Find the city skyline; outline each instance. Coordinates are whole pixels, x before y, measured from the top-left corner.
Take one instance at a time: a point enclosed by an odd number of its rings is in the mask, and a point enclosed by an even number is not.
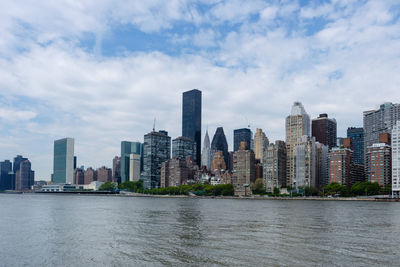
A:
[[[4,37],[0,43],[0,119],[1,135],[0,154],[1,160],[10,159],[19,154],[28,157],[36,173],[36,178],[49,180],[52,171],[53,141],[68,136],[76,138],[75,153],[78,157],[78,166],[111,166],[113,157],[120,154],[120,141],[125,140],[143,142],[143,135],[150,131],[156,116],[156,130],[165,129],[173,139],[181,135],[181,93],[196,88],[202,91],[202,142],[207,125],[211,135],[219,125],[224,127],[229,149],[233,150],[233,130],[251,126],[252,132],[261,127],[271,142],[285,139],[285,119],[294,101],[301,101],[312,119],[325,112],[338,121],[338,136],[346,138],[347,127],[362,127],[362,112],[378,108],[384,102],[400,103],[400,97],[397,93],[399,81],[399,7],[395,1],[357,1],[347,4],[343,1],[307,5],[299,0],[279,4],[261,1],[208,2],[175,4],[171,3],[140,3],[128,9],[123,3],[104,2],[98,3],[83,2],[79,8],[66,1],[54,7],[46,3],[10,3],[0,12],[2,19],[0,32]],[[158,17],[154,17],[154,7],[158,12]]]

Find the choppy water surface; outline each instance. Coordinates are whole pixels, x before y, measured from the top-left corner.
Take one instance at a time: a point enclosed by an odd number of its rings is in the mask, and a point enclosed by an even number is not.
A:
[[[400,266],[400,203],[309,201],[225,200],[205,199],[168,199],[103,196],[55,195],[26,194],[22,195],[10,195],[0,194],[0,266],[152,266],[156,265],[219,266]]]

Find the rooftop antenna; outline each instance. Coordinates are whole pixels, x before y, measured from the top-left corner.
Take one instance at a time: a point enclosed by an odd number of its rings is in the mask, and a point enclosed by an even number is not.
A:
[[[248,119],[245,115],[244,117],[245,117],[248,128],[250,128],[250,124]]]
[[[154,116],[153,127],[153,132],[155,132],[156,116],[155,118]]]

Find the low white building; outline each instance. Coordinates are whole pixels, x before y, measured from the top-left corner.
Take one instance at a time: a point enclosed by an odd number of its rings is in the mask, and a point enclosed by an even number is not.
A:
[[[83,185],[83,189],[88,190],[98,191],[101,185],[105,183],[103,182],[97,181],[93,181],[89,184]]]

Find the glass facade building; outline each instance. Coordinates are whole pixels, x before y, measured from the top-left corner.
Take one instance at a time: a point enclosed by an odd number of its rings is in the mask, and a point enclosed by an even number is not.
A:
[[[167,135],[165,131],[161,131],[157,132],[154,131],[144,136],[143,153],[143,170],[141,178],[143,181],[143,185],[145,189],[159,188],[160,186],[161,171],[162,163],[170,159],[171,147],[171,138]]]
[[[73,183],[74,169],[74,138],[62,138],[64,139],[54,140],[54,147],[53,170],[53,183],[64,183],[71,184]]]
[[[321,143],[329,147],[330,148],[336,147],[337,129],[337,123],[335,119],[328,118],[328,115],[324,113],[325,114],[320,114],[318,118],[312,120],[312,134],[316,139],[316,141]]]
[[[184,137],[179,137],[173,140],[172,141],[172,158],[175,158],[180,157],[184,159],[188,158],[188,157],[192,158],[193,161],[196,162],[196,145],[190,138]]]
[[[218,127],[213,137],[211,145],[211,161],[215,160],[214,159],[215,152],[220,151],[222,152],[224,159],[225,163],[225,167],[229,165],[229,159],[228,146],[224,132],[223,127]]]
[[[243,129],[238,129],[234,130],[234,143],[234,152],[238,151],[240,146],[240,143],[244,141],[245,142],[246,142],[249,149],[251,149],[252,143],[252,133],[250,129],[246,128],[241,128]]]
[[[13,186],[14,184],[12,172],[12,162],[8,160],[4,160],[6,161],[0,162],[0,191],[3,190],[10,190],[14,189]]]
[[[364,129],[361,127],[357,128],[355,127],[351,127],[347,129],[347,138],[351,139],[352,148],[353,152],[353,162],[357,164],[361,164],[364,165]]]
[[[187,137],[191,139],[196,143],[196,163],[199,167],[201,164],[201,127],[202,105],[202,94],[200,90],[194,89],[183,93],[182,118],[182,136]]]
[[[129,181],[130,169],[130,154],[134,154],[142,156],[141,157],[140,172],[143,171],[143,144],[139,142],[122,141],[121,144],[121,151],[120,168],[120,172],[121,182],[125,182]]]

